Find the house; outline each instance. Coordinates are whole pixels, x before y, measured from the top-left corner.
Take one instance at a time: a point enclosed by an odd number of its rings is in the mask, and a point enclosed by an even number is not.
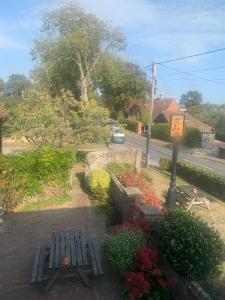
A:
[[[174,113],[178,111],[178,106],[176,102],[176,99],[172,98],[165,98],[163,97],[163,93],[161,93],[159,98],[154,99],[153,110],[153,121],[163,123],[168,121],[167,119],[171,113]],[[141,113],[150,111],[151,107],[151,103],[150,99],[143,99],[145,100],[137,99],[131,99],[125,109],[125,116],[129,118],[130,119],[135,119],[137,120],[141,118]]]
[[[185,123],[187,127],[198,128],[201,133],[202,137],[202,142],[211,142],[214,138],[214,132],[212,128],[206,124],[197,119],[188,113],[186,108],[182,105],[178,105],[175,98],[164,98],[162,92],[158,98],[154,99],[152,117],[153,115],[153,122],[158,123],[170,123],[170,119],[171,113],[181,113],[185,115]],[[150,99],[145,100],[135,99],[131,99],[129,103],[125,109],[125,114],[129,119],[133,119],[138,120],[141,118],[141,113],[145,112],[149,112],[151,108],[151,103]]]

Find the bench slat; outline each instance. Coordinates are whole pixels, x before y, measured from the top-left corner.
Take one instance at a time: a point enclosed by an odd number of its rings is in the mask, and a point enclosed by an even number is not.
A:
[[[40,254],[41,252],[42,242],[38,242],[36,253],[35,260],[32,273],[31,282],[31,283],[36,282],[38,274],[38,269]]]
[[[43,278],[44,264],[46,256],[46,246],[47,245],[43,244],[41,250],[40,258],[39,261],[38,274],[37,278],[37,282],[41,282]]]
[[[56,266],[54,265],[55,259],[56,243],[56,240],[55,242],[56,238],[55,233],[52,234],[51,246],[50,253],[49,268],[53,268]]]
[[[98,270],[98,275],[102,275],[104,274],[103,272],[102,265],[100,260],[99,253],[97,250],[95,243],[92,241],[91,242],[92,246],[95,259],[97,268]]]
[[[77,258],[75,245],[74,236],[73,232],[70,232],[70,241],[71,255],[72,265],[75,266],[77,265]]]
[[[60,235],[61,234],[57,233],[54,235],[56,236],[55,243],[56,248],[55,249],[55,268],[58,268],[60,265]]]
[[[91,264],[92,266],[92,270],[94,275],[98,275],[98,270],[96,262],[94,253],[92,245],[91,240],[89,240],[88,243],[89,252]]]

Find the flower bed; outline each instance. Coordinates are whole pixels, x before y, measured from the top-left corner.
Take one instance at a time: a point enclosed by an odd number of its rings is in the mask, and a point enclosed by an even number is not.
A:
[[[150,204],[158,208],[158,209],[162,209],[162,205],[160,200],[159,200],[155,194],[150,188],[145,179],[142,175],[138,174],[136,174],[130,170],[127,170],[127,171],[120,173],[117,177],[121,184],[125,187],[135,187],[139,188],[142,193],[143,199],[146,204]]]
[[[175,281],[172,277],[167,279],[161,268],[158,261],[158,255],[154,249],[148,245],[148,239],[151,235],[148,224],[141,214],[140,210],[137,206],[133,205],[128,219],[125,222],[115,227],[113,232],[108,237],[104,245],[104,251],[110,262],[119,273],[124,283],[124,299],[141,299],[164,300],[172,299],[170,291],[170,286],[175,285]]]

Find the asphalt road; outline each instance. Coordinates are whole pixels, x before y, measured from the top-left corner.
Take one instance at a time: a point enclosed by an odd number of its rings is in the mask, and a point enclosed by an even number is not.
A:
[[[186,150],[188,151],[180,151],[178,156],[178,160],[190,163],[194,166],[208,170],[217,174],[225,176],[225,164],[217,162],[212,161],[198,157],[193,156],[190,152],[190,150]],[[172,150],[156,144],[151,143],[150,152],[150,164],[153,165],[158,165],[160,157],[166,157],[171,158],[172,156]],[[141,136],[139,136],[132,134],[128,134],[126,137],[125,147],[130,148],[140,148],[145,154],[146,146],[146,138]]]

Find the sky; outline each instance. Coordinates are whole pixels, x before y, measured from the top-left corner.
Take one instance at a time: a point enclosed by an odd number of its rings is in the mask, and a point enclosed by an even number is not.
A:
[[[225,0],[219,0],[91,0],[81,0],[75,2],[86,10],[120,28],[127,37],[127,49],[120,54],[127,59],[139,64],[142,68],[151,65],[152,61],[159,62],[174,58],[181,57],[225,47]],[[10,74],[16,73],[28,76],[34,65],[30,52],[32,48],[34,39],[41,36],[41,18],[46,11],[65,2],[56,0],[0,0],[0,78],[6,80]],[[157,65],[157,93],[163,92],[165,97],[174,97],[178,100],[182,94],[190,90],[198,90],[202,95],[205,102],[225,104],[225,50],[217,53],[196,57],[191,59],[168,63],[163,65]],[[177,69],[188,74],[180,73]],[[150,78],[150,69],[147,74]]]

